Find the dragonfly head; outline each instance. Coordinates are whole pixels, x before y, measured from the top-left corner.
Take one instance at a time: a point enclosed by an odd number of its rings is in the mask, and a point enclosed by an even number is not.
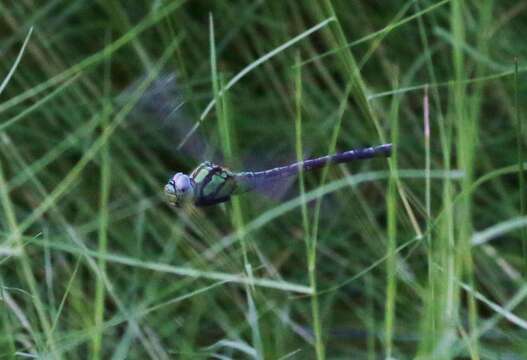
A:
[[[191,203],[194,199],[194,185],[193,180],[189,176],[182,173],[176,173],[168,182],[165,187],[165,195],[168,201],[172,206],[179,207],[183,206],[184,204]]]

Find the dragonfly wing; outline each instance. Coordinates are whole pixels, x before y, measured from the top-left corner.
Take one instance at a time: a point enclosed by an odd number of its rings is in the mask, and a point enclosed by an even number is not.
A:
[[[256,192],[274,201],[281,201],[285,198],[288,198],[297,193],[297,188],[294,186],[298,177],[297,173],[289,176],[269,178],[264,180],[262,179],[249,179],[245,181],[241,181],[241,185],[237,192],[237,193],[241,193],[249,191]],[[260,167],[262,162],[270,168],[277,163],[276,156],[271,162],[268,158],[262,160],[262,156],[254,159],[256,161],[247,161],[247,163],[254,163],[259,161]],[[294,163],[297,159],[291,158],[290,159],[282,160],[281,163]],[[308,158],[311,151],[309,151],[304,153],[304,158]]]
[[[183,89],[180,87],[175,73],[166,73],[158,77],[144,92],[131,113],[131,125],[141,127],[140,133],[142,137],[152,136],[154,143],[163,143],[160,139],[161,134],[167,135],[164,142],[167,143],[173,153],[184,153],[197,162],[212,156],[212,149],[199,135],[194,135],[181,149],[177,150],[178,145],[194,126],[194,122],[190,120],[184,108],[184,102]],[[124,90],[117,98],[118,104],[123,105],[128,101],[143,79],[139,79]]]
[[[238,185],[234,193],[239,194],[250,192],[258,193],[274,201],[279,201],[288,196],[289,193],[293,193],[292,186],[296,180],[296,176],[278,177],[272,178],[252,177],[245,175],[237,177],[237,183]]]

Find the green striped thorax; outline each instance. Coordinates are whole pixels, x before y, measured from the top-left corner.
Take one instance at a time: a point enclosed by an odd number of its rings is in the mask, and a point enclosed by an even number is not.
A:
[[[164,189],[167,200],[173,206],[180,207],[186,204],[193,204],[197,206],[204,206],[217,204],[223,202],[228,201],[230,197],[237,189],[236,175],[231,171],[207,161],[198,166],[189,176],[179,172],[170,178]]]

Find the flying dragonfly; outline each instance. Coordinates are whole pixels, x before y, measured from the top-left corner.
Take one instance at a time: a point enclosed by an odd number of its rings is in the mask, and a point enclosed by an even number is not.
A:
[[[179,207],[190,204],[200,207],[219,204],[230,200],[231,196],[249,192],[267,185],[281,179],[293,176],[302,171],[308,171],[322,168],[327,165],[345,163],[361,159],[368,159],[376,157],[390,157],[393,144],[383,144],[378,146],[357,149],[293,163],[289,165],[262,171],[234,172],[208,161],[204,162],[188,175],[178,172],[170,178],[164,189],[167,200],[172,206]]]
[[[288,165],[261,171],[250,171],[234,172],[225,167],[216,164],[210,161],[203,162],[192,171],[189,175],[179,172],[170,177],[164,188],[165,197],[169,204],[175,207],[181,207],[188,204],[199,207],[214,205],[229,201],[232,196],[249,192],[263,192],[272,197],[280,197],[280,193],[284,192],[298,173],[319,169],[325,166],[351,162],[356,160],[391,156],[392,144],[383,144],[376,146],[356,149],[334,154],[292,163]],[[185,116],[180,109],[183,102],[175,74],[171,73],[160,76],[143,95],[134,112],[142,125],[149,113],[162,127],[163,132],[170,131],[172,138],[183,138],[190,127]],[[209,144],[198,136],[193,136],[192,140],[181,150],[190,158],[199,159],[211,154]],[[137,85],[132,85],[130,89],[123,92],[121,101],[126,101],[129,92]]]

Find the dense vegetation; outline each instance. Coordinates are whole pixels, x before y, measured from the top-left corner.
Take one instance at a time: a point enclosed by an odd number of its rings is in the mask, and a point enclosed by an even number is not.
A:
[[[526,2],[507,0],[458,0],[154,1],[10,0],[0,3],[2,81],[0,87],[0,357],[139,359],[193,358],[338,359],[421,358],[526,359],[527,199],[524,175],[525,139]],[[172,209],[163,199],[163,185],[175,170],[187,172],[207,158],[236,169],[264,169],[302,158],[392,141],[396,150],[390,160],[378,159],[338,166],[303,176],[268,195],[244,194],[223,207]]]

